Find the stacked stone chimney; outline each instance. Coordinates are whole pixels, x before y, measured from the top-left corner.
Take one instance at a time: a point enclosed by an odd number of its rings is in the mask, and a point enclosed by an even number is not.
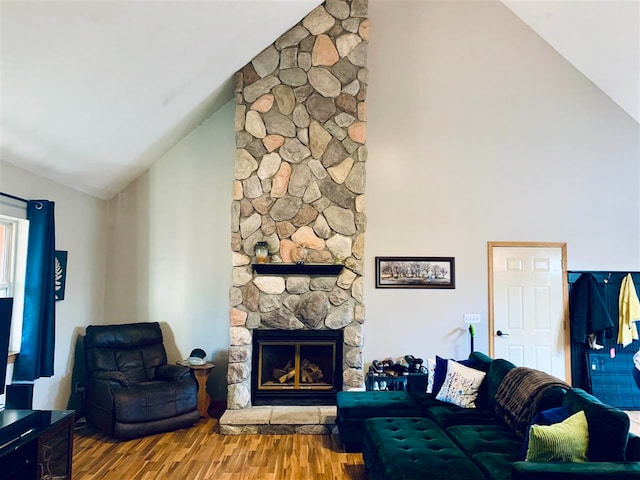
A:
[[[365,67],[369,32],[367,0],[327,0],[255,57],[235,77],[236,108],[235,123],[237,147],[234,174],[232,212],[233,285],[230,291],[231,320],[228,376],[228,409],[250,407],[252,329],[344,329],[343,385],[345,389],[362,388],[364,382],[362,352],[364,319],[363,282],[364,236],[366,225],[364,193],[367,153],[365,143],[367,110],[366,103],[368,73]],[[266,241],[273,263],[296,263],[341,264],[345,267],[337,277],[298,275],[257,275],[251,265],[255,260],[255,243]]]

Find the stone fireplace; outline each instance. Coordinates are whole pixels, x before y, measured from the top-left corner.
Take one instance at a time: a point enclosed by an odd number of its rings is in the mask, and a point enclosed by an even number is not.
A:
[[[236,146],[232,207],[231,242],[233,254],[233,277],[230,292],[230,342],[228,375],[228,409],[241,409],[251,406],[253,402],[306,402],[299,390],[316,391],[309,401],[322,403],[339,389],[362,388],[364,383],[362,351],[365,310],[363,302],[363,265],[366,222],[364,194],[367,153],[365,144],[367,83],[366,56],[369,31],[366,0],[327,0],[255,57],[235,76],[236,112],[235,116]],[[305,336],[321,336],[328,332],[339,332],[334,367],[319,367],[331,371],[330,394],[321,393],[328,387],[319,381],[315,386],[303,381],[299,369],[287,380],[289,353],[294,351],[293,364],[299,368],[303,361],[319,363],[315,355],[324,348],[312,349]],[[257,376],[261,352],[253,340],[267,332],[298,332],[303,339],[280,351],[284,365],[265,365],[269,377]],[[254,262],[256,242],[266,242],[271,259],[267,272]],[[279,393],[273,401],[251,393],[252,378],[260,392],[275,388]],[[285,370],[283,383],[274,386],[273,370]]]

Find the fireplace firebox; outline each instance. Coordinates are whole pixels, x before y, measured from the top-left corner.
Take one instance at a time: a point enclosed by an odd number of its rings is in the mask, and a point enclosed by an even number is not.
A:
[[[330,405],[335,404],[336,393],[342,389],[342,374],[343,330],[267,330],[255,329],[253,333],[252,405]]]

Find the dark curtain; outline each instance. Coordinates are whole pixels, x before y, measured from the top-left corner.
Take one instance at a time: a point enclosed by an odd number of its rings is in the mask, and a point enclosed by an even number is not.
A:
[[[54,283],[55,279],[55,236],[54,203],[44,200],[28,201],[27,208],[27,218],[30,222],[27,256],[24,309],[21,350],[16,360],[13,377],[14,381],[31,381],[41,377],[51,377],[54,373],[55,313]]]

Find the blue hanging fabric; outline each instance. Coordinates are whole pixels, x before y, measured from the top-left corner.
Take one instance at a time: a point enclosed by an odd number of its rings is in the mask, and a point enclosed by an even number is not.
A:
[[[21,349],[15,363],[13,377],[14,381],[31,381],[41,377],[49,377],[54,375],[55,314],[55,257],[55,237],[54,202],[39,200],[27,202],[27,218],[30,222],[28,245]]]

